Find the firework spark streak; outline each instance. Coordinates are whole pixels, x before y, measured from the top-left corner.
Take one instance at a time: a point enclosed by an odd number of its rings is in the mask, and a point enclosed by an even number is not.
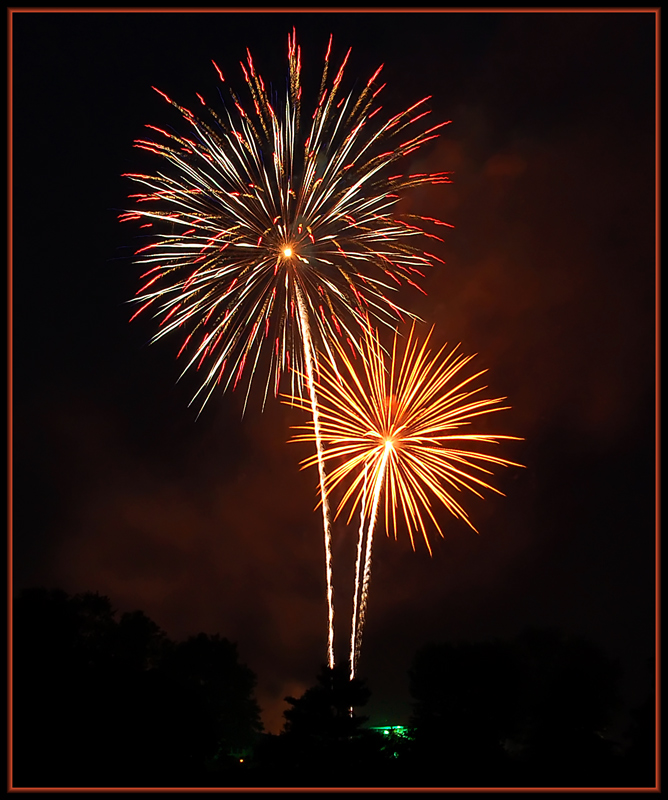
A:
[[[322,454],[320,431],[318,403],[313,374],[313,349],[308,318],[302,291],[297,284],[297,301],[299,312],[307,373],[309,397],[314,428],[321,495],[321,502],[323,514],[323,523],[325,546],[327,592],[328,608],[328,663],[330,670],[334,668],[335,661],[334,646],[334,618],[332,572],[331,531],[328,499],[325,486],[326,479]]]
[[[360,513],[360,526],[358,535],[357,556],[356,560],[355,581],[353,600],[353,607],[351,629],[351,654],[354,654],[356,648],[357,634],[358,602],[360,590],[360,579],[361,573],[362,555],[364,543],[364,509],[366,498],[367,481],[366,466],[364,467],[364,477],[363,492]],[[355,663],[354,658],[350,657],[350,681],[355,677]]]
[[[474,443],[485,445],[519,437],[482,433],[463,433],[458,431],[480,416],[509,408],[499,405],[505,398],[481,398],[477,395],[488,387],[471,388],[471,384],[484,373],[485,369],[462,379],[461,370],[474,358],[443,347],[433,356],[428,348],[431,331],[420,346],[413,326],[406,340],[402,357],[397,356],[397,333],[388,359],[376,333],[368,332],[363,339],[363,357],[356,358],[357,368],[340,345],[336,344],[337,362],[321,359],[321,381],[319,387],[319,436],[322,441],[322,460],[339,462],[325,480],[328,495],[345,479],[351,480],[337,507],[337,515],[350,503],[349,523],[357,508],[360,512],[356,589],[350,659],[352,677],[359,658],[369,587],[373,535],[383,496],[386,532],[397,536],[398,516],[402,517],[415,550],[415,533],[420,532],[431,555],[426,519],[430,519],[440,536],[444,535],[431,507],[430,493],[454,515],[476,530],[454,493],[465,489],[481,497],[482,488],[502,494],[485,480],[491,466],[523,466],[496,456],[467,448]],[[291,441],[314,441],[313,424],[298,427],[305,432],[295,435]],[[285,398],[291,405],[308,410],[306,403],[299,397]],[[359,578],[363,537],[365,541],[364,574],[360,588]],[[316,463],[314,456],[302,461],[303,469]]]
[[[245,412],[254,375],[266,375],[263,405],[271,387],[277,395],[282,374],[290,374],[292,393],[301,396],[307,385],[315,420],[318,400],[312,389],[318,350],[333,358],[332,342],[347,341],[351,348],[358,347],[359,332],[369,318],[392,327],[407,312],[391,300],[392,293],[405,283],[416,286],[425,269],[441,259],[412,245],[418,236],[440,240],[432,226],[448,225],[440,220],[397,213],[395,207],[404,188],[451,182],[447,173],[404,174],[398,162],[436,136],[447,121],[420,131],[414,124],[427,115],[427,97],[380,123],[378,68],[359,94],[344,94],[341,86],[349,50],[333,80],[329,80],[331,37],[328,45],[318,98],[310,119],[302,121],[301,52],[293,32],[288,38],[288,81],[284,99],[268,89],[249,55],[241,66],[252,103],[248,111],[228,86],[229,101],[218,112],[198,94],[199,116],[156,89],[180,113],[189,132],[180,134],[147,124],[159,137],[135,140],[135,146],[156,155],[170,168],[149,174],[126,174],[143,189],[132,196],[135,207],[119,216],[122,221],[138,220],[146,237],[134,254],[144,282],[133,301],[138,307],[132,318],[148,309],[160,323],[152,342],[173,333],[182,339],[178,356],[187,359],[182,374],[195,369],[201,376],[196,394],[202,410],[217,386],[235,388],[246,378]],[[324,502],[330,635],[333,616],[328,521]],[[221,82],[228,87],[219,67],[213,62]]]

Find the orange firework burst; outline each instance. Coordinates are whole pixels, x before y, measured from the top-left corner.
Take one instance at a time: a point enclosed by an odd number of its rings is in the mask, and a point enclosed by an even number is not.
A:
[[[337,516],[350,501],[349,523],[358,507],[364,519],[375,518],[383,485],[386,529],[393,530],[396,539],[398,515],[404,518],[413,547],[415,532],[420,531],[431,554],[425,516],[429,518],[442,537],[441,528],[433,512],[430,495],[434,496],[454,515],[476,530],[455,495],[464,488],[481,497],[481,489],[502,493],[487,482],[491,466],[522,466],[497,456],[467,448],[472,444],[496,444],[499,440],[520,438],[506,435],[461,432],[475,417],[509,408],[500,404],[505,398],[479,398],[485,386],[472,388],[472,384],[486,369],[460,380],[461,371],[474,357],[457,353],[459,345],[446,354],[446,345],[433,355],[428,347],[431,331],[420,346],[413,326],[406,341],[402,356],[398,358],[396,334],[389,361],[376,333],[366,333],[363,343],[363,357],[354,364],[341,347],[337,348],[341,366],[330,359],[320,360],[319,408],[323,459],[341,461],[326,478],[328,494],[347,477],[354,476],[337,508]],[[293,437],[293,441],[314,441],[313,423],[297,427],[305,432]],[[307,403],[299,398],[290,398],[291,405],[308,410]],[[316,463],[314,456],[302,462],[303,469]]]
[[[467,448],[472,444],[496,444],[501,439],[519,439],[508,435],[459,432],[476,417],[509,407],[499,405],[505,398],[482,399],[478,394],[487,387],[470,388],[485,369],[461,380],[460,371],[474,358],[457,352],[457,346],[447,355],[443,346],[433,357],[428,347],[431,331],[421,346],[412,327],[401,358],[397,358],[397,337],[396,333],[389,364],[376,332],[366,331],[362,347],[361,370],[357,370],[341,347],[337,346],[342,369],[333,360],[323,359],[320,363],[319,409],[320,463],[334,459],[339,462],[324,482],[327,495],[347,477],[353,477],[337,508],[337,516],[350,500],[349,523],[357,508],[361,509],[350,643],[350,678],[354,678],[361,645],[369,589],[373,535],[383,488],[386,530],[392,528],[396,539],[398,509],[405,522],[414,549],[414,533],[420,531],[431,555],[432,550],[427,533],[425,513],[442,536],[441,528],[432,510],[430,495],[435,496],[450,512],[476,530],[454,494],[466,489],[481,497],[481,488],[503,494],[484,479],[492,474],[488,466],[522,466],[497,456]],[[305,432],[294,437],[292,441],[312,441],[316,435],[312,424],[298,427]],[[308,410],[306,401],[290,397],[290,404]],[[317,463],[317,456],[303,460],[302,469]]]

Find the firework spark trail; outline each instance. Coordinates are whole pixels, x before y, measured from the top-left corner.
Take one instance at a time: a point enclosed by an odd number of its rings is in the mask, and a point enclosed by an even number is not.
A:
[[[360,603],[354,643],[350,656],[351,666],[351,679],[354,678],[361,648],[363,630],[365,621],[371,571],[373,538],[381,489],[383,484],[387,463],[392,447],[392,443],[388,441],[385,445],[385,451],[375,481],[374,496],[368,528],[366,534],[366,544],[364,564],[364,573],[361,591]]]
[[[431,331],[420,346],[413,326],[406,340],[402,357],[397,357],[397,331],[389,359],[385,354],[377,332],[368,331],[363,341],[362,369],[357,369],[341,346],[335,343],[338,364],[324,357],[320,363],[319,402],[319,436],[323,444],[321,460],[338,462],[325,481],[328,495],[346,478],[350,482],[339,503],[336,515],[350,502],[349,523],[358,506],[361,514],[360,539],[365,537],[365,564],[354,638],[351,644],[352,675],[358,662],[369,588],[373,535],[382,496],[387,534],[398,531],[397,508],[407,527],[413,549],[415,545],[414,533],[420,532],[431,555],[431,548],[425,522],[429,518],[440,535],[444,535],[431,507],[430,493],[454,515],[476,530],[454,493],[465,489],[482,498],[481,488],[503,494],[479,475],[492,475],[489,466],[523,466],[512,461],[465,447],[471,444],[496,444],[503,439],[520,440],[514,436],[480,433],[459,433],[459,429],[484,415],[509,408],[498,404],[505,398],[479,399],[475,396],[487,387],[469,387],[485,370],[462,379],[458,373],[474,358],[443,347],[433,356],[428,348]],[[295,435],[291,441],[313,441],[313,424],[298,426],[304,433]],[[285,402],[308,411],[308,406],[301,398],[285,396]],[[316,463],[313,456],[302,461],[302,469]],[[369,500],[367,482],[372,493]]]
[[[356,649],[357,633],[358,601],[360,590],[360,583],[362,556],[364,537],[364,522],[365,524],[364,511],[367,486],[366,465],[365,467],[363,493],[363,497],[360,509],[360,526],[358,536],[357,553],[355,573],[355,582],[353,600],[353,607],[351,629],[350,652],[350,679],[352,680],[355,675],[355,660],[354,656]]]
[[[334,643],[334,614],[332,568],[331,533],[329,506],[326,488],[326,478],[324,468],[317,396],[314,379],[312,359],[313,355],[309,323],[302,292],[297,281],[295,281],[296,294],[302,331],[302,340],[304,344],[304,353],[307,372],[308,386],[316,446],[322,507],[326,570],[328,613],[328,668],[333,669],[335,664]]]

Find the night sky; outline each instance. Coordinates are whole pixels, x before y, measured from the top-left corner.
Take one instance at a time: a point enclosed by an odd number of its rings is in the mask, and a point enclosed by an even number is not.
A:
[[[526,439],[494,449],[527,468],[501,470],[494,483],[507,495],[465,499],[478,534],[440,510],[444,540],[434,530],[432,559],[423,544],[413,553],[407,536],[376,538],[368,613],[359,674],[369,680],[371,724],[407,723],[410,712],[407,671],[416,649],[427,642],[513,637],[528,626],[553,626],[593,641],[622,663],[626,702],[636,706],[650,690],[655,623],[655,20],[654,13],[37,13],[13,15],[13,590],[36,585],[107,594],[119,611],[142,609],[173,638],[216,632],[238,643],[240,658],[258,674],[257,696],[267,730],[280,731],[284,696],[302,694],[326,659],[326,605],[321,515],[315,511],[317,472],[298,470],[310,447],[287,443],[291,426],[305,421],[298,411],[254,394],[243,418],[241,394],[215,395],[200,417],[189,401],[199,386],[194,372],[178,382],[178,337],[147,345],[155,326],[149,315],[129,323],[140,271],[131,263],[138,229],[116,221],[136,187],[120,174],[155,169],[156,158],[131,146],[149,124],[182,126],[178,113],[151,89],[152,84],[194,110],[197,91],[215,104],[218,84],[212,58],[246,100],[240,62],[248,46],[265,81],[284,87],[288,33],[295,27],[301,48],[306,94],[317,91],[330,32],[335,64],[353,47],[344,86],[360,88],[383,62],[383,114],[394,114],[429,94],[433,124],[451,118],[441,136],[410,157],[410,171],[452,171],[453,184],[409,191],[402,208],[452,222],[437,253],[445,260],[422,282],[427,297],[412,289],[400,298],[435,329],[435,338],[476,354],[492,396],[506,396],[513,409],[494,415],[494,430]],[[333,526],[337,656],[347,655],[356,529]]]

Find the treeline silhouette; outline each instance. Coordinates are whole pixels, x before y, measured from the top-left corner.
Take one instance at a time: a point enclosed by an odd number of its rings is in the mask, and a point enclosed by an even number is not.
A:
[[[262,727],[259,708],[252,694],[257,680],[251,669],[239,663],[236,646],[223,637],[200,634],[180,643],[172,642],[159,627],[140,610],[117,617],[108,598],[92,593],[69,596],[61,590],[31,589],[16,598],[13,605],[13,724],[14,785],[19,786],[113,786],[180,785],[236,761],[229,752],[251,746]]]
[[[587,787],[650,787],[654,785],[654,697],[635,711],[624,748],[610,736],[610,725],[619,707],[619,666],[589,642],[550,629],[530,630],[511,641],[427,644],[416,653],[408,676],[414,704],[407,735],[385,734],[363,727],[369,720],[358,713],[372,694],[363,679],[349,680],[347,664],[321,668],[314,685],[299,698],[289,697],[282,734],[264,734],[254,693],[256,675],[239,660],[236,646],[220,636],[202,634],[175,643],[141,611],[117,615],[108,598],[92,593],[70,596],[59,590],[33,589],[22,592],[13,603],[13,786],[18,787],[244,786]]]

